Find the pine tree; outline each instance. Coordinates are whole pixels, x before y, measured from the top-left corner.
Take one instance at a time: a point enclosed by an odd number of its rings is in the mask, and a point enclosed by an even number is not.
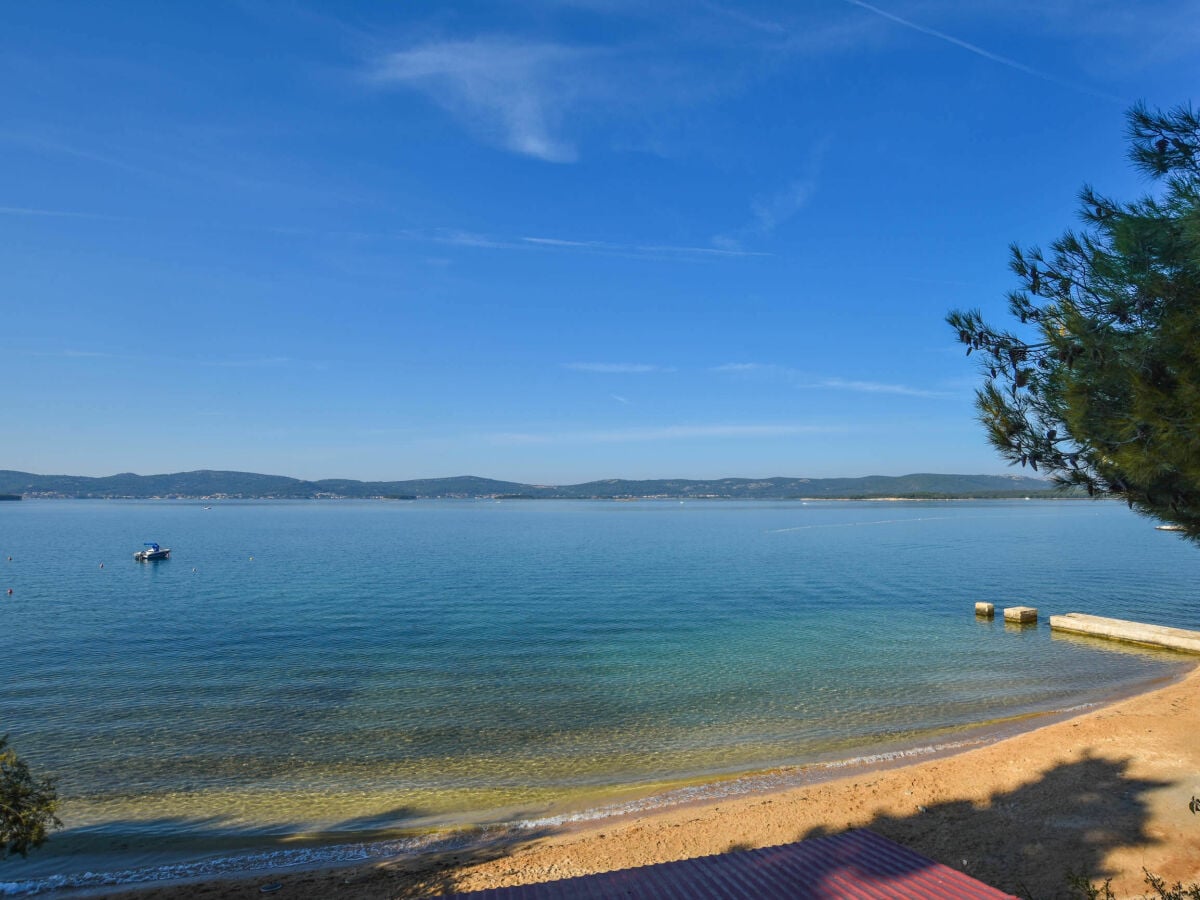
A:
[[[54,780],[50,778],[35,779],[25,764],[8,745],[8,738],[0,736],[0,859],[10,854],[27,855],[29,850],[40,846],[46,840],[49,829],[62,826],[55,814],[58,803]]]
[[[1163,113],[1140,104],[1128,112],[1130,156],[1136,167],[1156,180],[1159,193],[1126,204],[1104,197],[1087,186],[1080,192],[1082,232],[1069,231],[1051,245],[1050,255],[1013,245],[1010,266],[1022,285],[1008,295],[1010,313],[1022,325],[1021,334],[988,326],[978,311],[952,311],[946,318],[968,351],[980,353],[985,381],[977,393],[977,407],[992,444],[1010,461],[1049,475],[1059,485],[1084,487],[1091,496],[1119,496],[1143,514],[1179,525],[1190,539],[1200,542],[1200,117],[1188,104]]]

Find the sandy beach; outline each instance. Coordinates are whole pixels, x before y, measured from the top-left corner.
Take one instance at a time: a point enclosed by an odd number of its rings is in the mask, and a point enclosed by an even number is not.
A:
[[[1192,797],[1200,797],[1200,667],[1177,681],[1071,718],[956,754],[892,768],[862,769],[818,784],[667,809],[659,812],[501,838],[477,849],[417,859],[399,859],[355,867],[285,873],[277,871],[234,880],[155,886],[120,895],[141,900],[186,896],[225,898],[259,896],[259,886],[280,881],[284,887],[274,896],[372,898],[415,897],[548,880],[753,847],[764,847],[863,826],[1004,890],[1036,899],[1075,896],[1067,885],[1070,874],[1084,874],[1097,882],[1110,877],[1118,898],[1140,896],[1145,889],[1143,867],[1170,881],[1200,881],[1200,813],[1193,812]]]

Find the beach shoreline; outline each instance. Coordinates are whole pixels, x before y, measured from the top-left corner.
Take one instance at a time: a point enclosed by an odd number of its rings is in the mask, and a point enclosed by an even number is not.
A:
[[[1034,716],[1036,727],[948,742],[942,750],[867,756],[826,766],[794,767],[745,779],[763,779],[763,787],[699,796],[624,814],[474,832],[470,840],[432,843],[423,853],[402,852],[394,857],[238,872],[228,875],[61,892],[66,896],[112,896],[140,900],[202,894],[219,900],[255,895],[263,882],[281,882],[290,898],[422,896],[555,879],[753,847],[763,847],[863,826],[1005,890],[1040,897],[1065,896],[1068,875],[1081,874],[1098,881],[1111,877],[1118,897],[1138,896],[1144,889],[1142,867],[1172,881],[1200,881],[1200,817],[1189,810],[1189,799],[1200,794],[1200,748],[1192,734],[1200,697],[1200,665],[1139,692],[1080,709]]]

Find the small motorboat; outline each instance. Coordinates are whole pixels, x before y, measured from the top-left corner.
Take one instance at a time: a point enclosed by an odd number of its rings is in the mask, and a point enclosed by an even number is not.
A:
[[[1184,526],[1176,523],[1168,523],[1155,526],[1156,530],[1180,532],[1185,531]]]
[[[143,550],[135,552],[133,556],[136,561],[149,561],[165,559],[169,558],[170,548],[161,548],[158,543],[150,542],[145,542]]]

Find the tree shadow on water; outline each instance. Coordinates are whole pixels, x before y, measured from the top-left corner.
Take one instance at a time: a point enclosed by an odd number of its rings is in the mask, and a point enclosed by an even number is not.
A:
[[[1121,874],[1107,869],[1104,861],[1111,851],[1124,847],[1158,843],[1148,832],[1148,792],[1166,787],[1171,783],[1128,777],[1129,760],[1112,760],[1087,755],[1078,761],[1058,765],[1036,780],[1007,792],[993,794],[986,801],[950,800],[917,808],[909,815],[878,814],[865,826],[878,834],[1006,892],[1035,900],[1057,900],[1081,896],[1068,882],[1072,874],[1100,880]],[[833,833],[827,828],[815,828],[798,836],[803,840]],[[1132,873],[1140,883],[1141,872]]]
[[[552,829],[493,827],[466,827],[429,832],[412,826],[429,815],[407,806],[340,821],[315,834],[300,823],[277,823],[266,829],[239,827],[223,817],[175,817],[105,822],[98,826],[70,828],[54,836],[44,850],[0,862],[0,880],[18,891],[45,890],[61,875],[69,880],[54,887],[108,890],[105,896],[150,900],[198,896],[216,891],[222,896],[256,895],[261,884],[318,885],[319,894],[336,893],[357,898],[418,898],[453,892],[464,869],[505,857],[517,848],[548,835]]]

